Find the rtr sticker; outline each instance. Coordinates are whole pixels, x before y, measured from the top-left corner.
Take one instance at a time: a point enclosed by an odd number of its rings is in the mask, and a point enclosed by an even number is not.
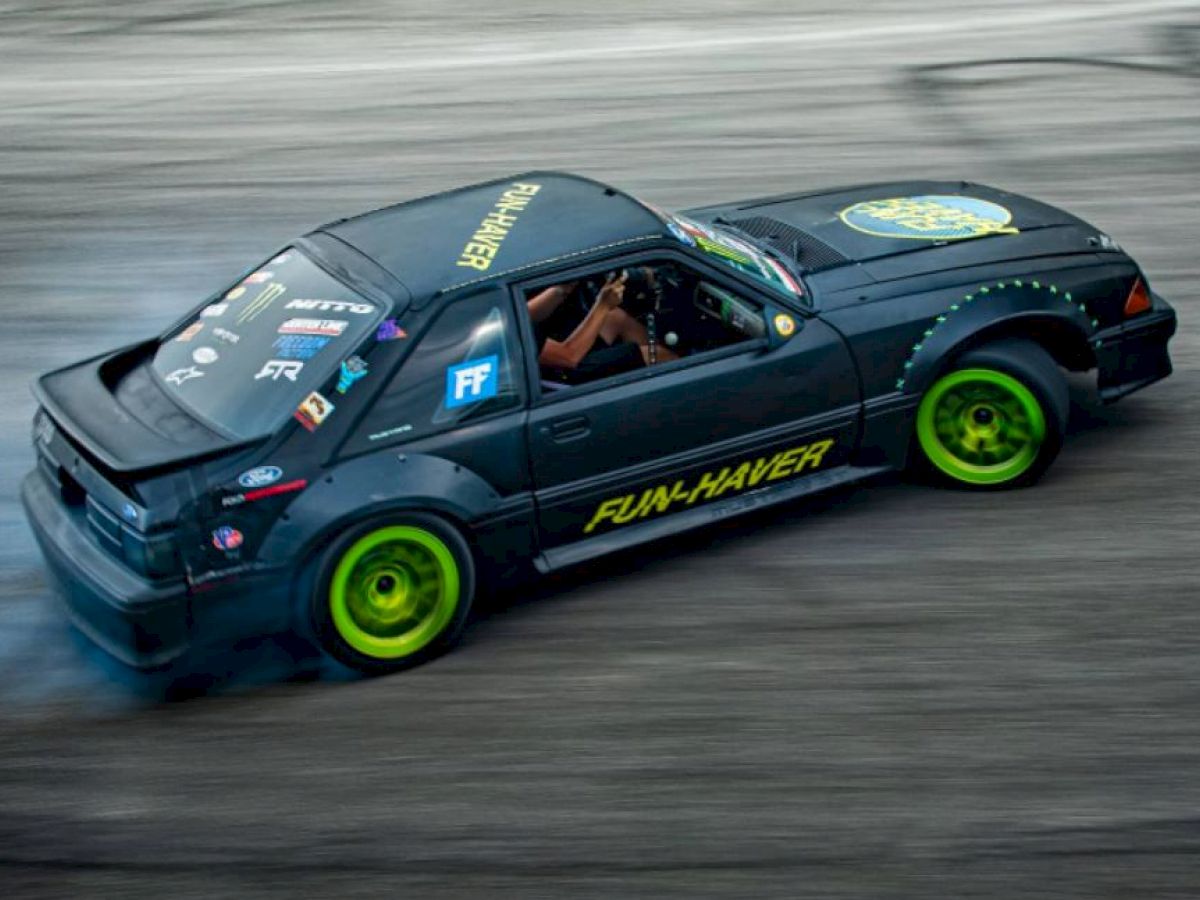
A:
[[[980,237],[993,234],[1017,234],[1019,229],[1011,226],[1012,213],[1001,205],[977,198],[953,195],[920,195],[911,197],[890,198],[860,202],[844,209],[839,214],[841,221],[854,230],[877,237],[934,240],[955,240]]]
[[[316,430],[334,410],[335,406],[319,393],[314,391],[304,399],[294,413],[294,418],[307,430],[311,432]]]
[[[774,316],[773,322],[776,332],[781,336],[787,338],[794,334],[796,327],[793,317],[784,313],[780,313]]]
[[[281,376],[290,381],[295,382],[299,373],[303,368],[303,362],[292,360],[285,360],[273,359],[266,362],[258,373],[254,377],[256,381],[267,377],[274,381],[278,381]]]
[[[212,532],[212,543],[215,548],[221,550],[228,552],[236,550],[244,543],[244,535],[237,529],[230,526],[220,526]]]
[[[478,402],[497,395],[499,359],[497,355],[480,358],[446,368],[446,381],[445,408],[450,409]]]

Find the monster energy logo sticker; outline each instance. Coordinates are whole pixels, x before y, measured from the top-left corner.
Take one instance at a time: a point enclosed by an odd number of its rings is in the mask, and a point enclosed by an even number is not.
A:
[[[246,307],[239,312],[236,320],[238,324],[243,324],[254,319],[268,308],[272,303],[286,292],[286,286],[276,283],[272,283],[265,286],[256,297],[249,302]]]

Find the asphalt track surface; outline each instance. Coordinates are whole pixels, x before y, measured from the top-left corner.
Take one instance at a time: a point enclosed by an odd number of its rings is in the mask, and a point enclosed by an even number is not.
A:
[[[1200,462],[1200,288],[1200,6],[1161,2],[866,4],[681,1],[658,13],[637,2],[462,4],[454,13],[411,2],[84,2],[0,3],[0,895],[8,897],[704,897],[1194,897],[1200,894]],[[15,492],[29,466],[30,379],[38,372],[154,332],[201,296],[312,224],[410,196],[533,167],[563,167],[615,182],[664,207],[861,180],[927,175],[972,178],[1045,197],[1104,227],[1135,254],[1181,315],[1173,378],[1110,408],[1098,405],[1088,378],[1073,379],[1071,431],[1063,456],[1037,489],[984,497],[888,480],[601,562],[504,601],[475,624],[457,653],[403,676],[366,682],[290,682],[288,657],[270,646],[241,654],[219,693],[187,703],[151,704],[74,641],[53,604]]]

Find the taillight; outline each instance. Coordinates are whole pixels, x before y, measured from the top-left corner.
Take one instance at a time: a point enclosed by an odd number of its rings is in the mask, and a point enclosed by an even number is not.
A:
[[[1128,318],[1151,309],[1152,303],[1149,291],[1143,279],[1138,277],[1135,282],[1126,300],[1124,307],[1124,316]]]

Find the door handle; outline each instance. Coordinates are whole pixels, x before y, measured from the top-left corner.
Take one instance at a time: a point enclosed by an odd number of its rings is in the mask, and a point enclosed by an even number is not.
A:
[[[590,432],[590,420],[583,415],[562,418],[553,421],[543,428],[544,432],[549,434],[552,440],[562,443],[572,441],[587,436]]]

